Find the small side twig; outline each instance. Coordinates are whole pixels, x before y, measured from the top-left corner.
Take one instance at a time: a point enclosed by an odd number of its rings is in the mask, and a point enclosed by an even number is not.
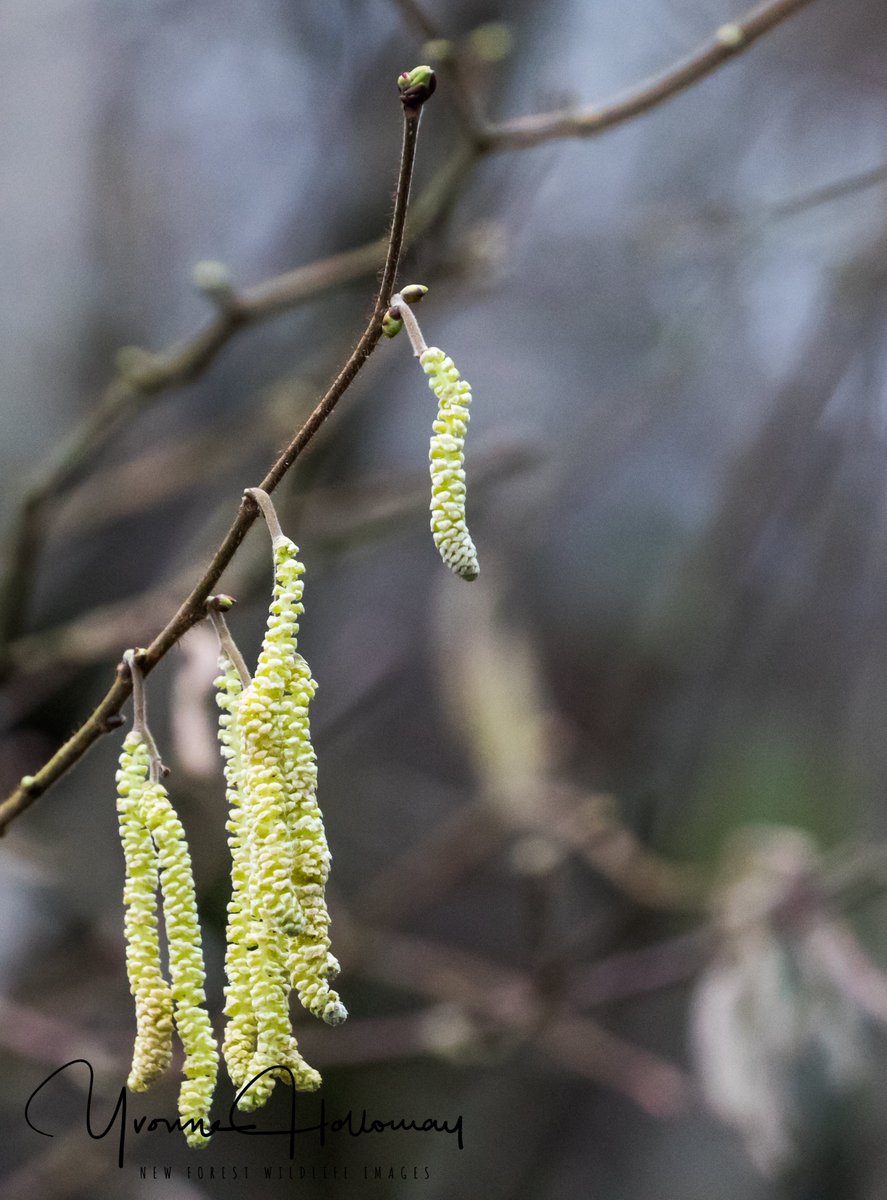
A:
[[[243,688],[249,687],[251,680],[251,676],[242,655],[231,634],[224,615],[234,604],[233,598],[225,595],[208,596],[207,603],[207,612],[216,633],[221,649],[231,662],[238,674]]]
[[[284,536],[274,504],[267,492],[260,488],[246,488],[244,494],[254,500],[261,511],[271,537],[272,543],[275,547],[283,540]]]
[[[162,763],[159,751],[148,724],[144,681],[139,660],[140,652],[129,648],[123,655],[123,661],[128,668],[133,699],[133,731],[139,734],[147,745],[150,763],[150,777],[152,782],[156,782],[164,775],[169,773]]]

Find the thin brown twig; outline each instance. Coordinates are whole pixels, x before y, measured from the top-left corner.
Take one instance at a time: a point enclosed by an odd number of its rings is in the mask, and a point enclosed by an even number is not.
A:
[[[378,270],[385,257],[388,239],[384,237],[284,273],[233,294],[228,302],[201,331],[159,352],[137,352],[125,363],[123,373],[109,383],[98,403],[38,471],[27,488],[8,539],[7,568],[0,584],[0,676],[9,670],[9,643],[22,631],[36,563],[42,544],[47,506],[75,480],[83,468],[126,422],[150,400],[200,378],[236,334],[281,312],[293,310]],[[410,239],[433,222],[443,210],[475,160],[475,152],[462,146],[434,177],[412,208]]]
[[[320,429],[359,372],[381,338],[383,318],[393,292],[405,232],[408,203],[415,156],[422,100],[406,103],[407,92],[403,92],[403,141],[396,193],[384,268],[370,321],[335,380],[261,482],[261,490],[271,493]],[[27,776],[0,805],[0,833],[76,763],[96,740],[119,724],[119,712],[131,692],[131,676],[125,664],[120,663],[113,685],[87,720],[34,776]],[[187,631],[205,616],[207,599],[260,511],[254,499],[243,498],[233,523],[199,582],[139,659],[142,671],[146,676]]]
[[[99,406],[25,498],[13,540],[12,567],[0,589],[0,668],[3,648],[18,620],[9,614],[18,609],[32,574],[44,505],[76,472],[96,438],[102,438],[109,423],[117,427],[142,396],[194,378],[212,360],[236,329],[245,323],[244,304],[255,304],[257,317],[297,303],[270,290],[262,299],[248,292],[219,311],[214,322],[179,350],[157,360],[147,356],[142,366],[112,383]],[[526,148],[561,137],[591,137],[651,110],[702,79],[812,0],[776,0],[758,6],[738,20],[721,26],[712,41],[685,60],[616,101],[589,109],[536,115],[486,127],[478,141],[461,154],[460,170],[465,171],[480,154]],[[371,320],[350,358],[312,414],[262,482],[263,490],[272,491],[340,399],[381,337],[381,322],[393,288],[394,272],[388,273],[396,242],[395,269],[404,236],[403,227],[394,238],[402,196],[399,185],[383,280]],[[128,683],[119,669],[117,680],[87,721],[39,771],[0,803],[0,832],[71,767],[100,736],[119,723],[116,718],[129,693]],[[242,503],[236,519],[199,584],[146,651],[145,668],[148,672],[202,615],[200,608],[238,547],[257,514],[254,504]],[[379,243],[345,253],[361,263],[350,279],[364,273],[364,255],[372,258]],[[286,289],[298,290],[291,272]]]
[[[479,148],[485,153],[528,148],[554,139],[594,136],[651,110],[690,87],[713,72],[725,62],[743,52],[761,37],[808,4],[812,0],[773,0],[756,6],[737,20],[722,25],[711,40],[680,62],[648,80],[621,97],[606,103],[576,110],[564,110],[533,115],[485,127]]]
[[[216,633],[221,651],[226,655],[239,676],[241,686],[244,690],[249,687],[251,682],[251,676],[242,655],[231,634],[224,615],[227,608],[231,606],[231,598],[223,596],[209,596],[207,603],[207,611]]]
[[[32,482],[23,500],[10,540],[9,566],[0,588],[0,672],[9,668],[4,649],[19,633],[40,544],[44,515],[48,502],[62,491],[86,461],[146,399],[198,378],[237,331],[284,309],[290,309],[375,269],[385,244],[381,239],[287,273],[233,295],[203,331],[159,354],[145,354],[107,387],[100,403]],[[471,115],[469,145],[461,148],[415,212],[415,228],[429,224],[445,204],[449,191],[444,182],[461,179],[480,155],[524,148],[562,137],[591,137],[654,108],[704,78],[812,0],[778,0],[757,7],[738,20],[721,26],[712,41],[688,58],[619,99],[576,112],[566,111],[535,115],[477,129]],[[414,0],[396,0],[404,13],[425,36],[433,27]],[[454,85],[453,94],[460,96],[465,89]]]

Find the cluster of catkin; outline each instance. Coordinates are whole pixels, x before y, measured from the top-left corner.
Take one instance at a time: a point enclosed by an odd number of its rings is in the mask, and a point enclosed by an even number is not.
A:
[[[220,637],[220,674],[216,681],[220,718],[219,732],[229,805],[228,830],[232,862],[232,895],[228,906],[224,1058],[242,1110],[253,1110],[266,1102],[279,1078],[305,1091],[319,1088],[321,1076],[302,1059],[290,1021],[290,994],[295,991],[306,1010],[333,1026],[345,1020],[348,1012],[330,984],[340,967],[330,951],[329,917],[324,897],[331,859],[316,795],[317,769],[307,712],[317,686],[297,646],[303,589],[298,548],[281,533],[268,496],[253,489],[271,527],[274,556],[274,584],[265,637],[252,679],[225,625],[220,598],[210,611]],[[205,1146],[211,1131],[209,1117],[218,1067],[218,1050],[206,1007],[203,957],[191,863],[184,831],[160,779],[164,769],[146,723],[142,679],[133,651],[126,656],[133,682],[135,722],[124,743],[117,776],[119,821],[126,871],[124,893],[128,975],[136,1006],[137,1033],[128,1087],[143,1092],[163,1074],[171,1061],[173,1029],[177,1030],[186,1054],[179,1103],[180,1120],[190,1146]],[[162,895],[170,981],[162,969],[157,892]]]
[[[126,868],[124,895],[128,977],[136,1006],[137,1031],[128,1086],[132,1091],[146,1091],[165,1071],[171,1060],[174,1024],[185,1052],[184,1077],[179,1096],[179,1112],[189,1145],[196,1147],[207,1144],[207,1122],[218,1070],[218,1050],[205,1004],[203,956],[191,862],[183,827],[158,776],[156,751],[146,729],[134,728],[125,739],[117,775],[118,794],[117,807]],[[162,895],[168,957],[169,982],[162,969],[158,914],[158,888]]]
[[[217,696],[221,711],[220,733],[230,809],[228,825],[233,885],[228,911],[225,1062],[236,1086],[257,1079],[241,1098],[240,1107],[251,1110],[265,1103],[279,1075],[272,1068],[287,1067],[299,1090],[315,1090],[321,1078],[301,1057],[290,1023],[289,996],[294,989],[306,1010],[333,1026],[342,1022],[348,1013],[330,983],[340,968],[330,951],[329,920],[324,895],[331,860],[316,796],[317,766],[310,736],[308,708],[317,686],[297,647],[304,570],[293,542],[280,534],[274,538],[275,583],[265,636],[254,678],[247,684],[223,643]]]
[[[249,490],[268,522],[274,554],[274,586],[265,635],[254,676],[250,676],[221,613],[230,603],[217,596],[209,610],[221,642],[216,696],[220,711],[219,731],[229,809],[227,828],[232,861],[232,890],[227,915],[224,1059],[243,1111],[265,1104],[279,1079],[301,1090],[316,1090],[322,1079],[302,1058],[290,1022],[290,996],[294,991],[305,1009],[331,1026],[344,1022],[348,1012],[331,984],[340,968],[330,950],[329,917],[324,897],[331,859],[316,795],[317,767],[310,736],[309,707],[317,686],[298,647],[303,588],[298,548],[281,531],[269,497],[259,489]],[[135,719],[119,760],[117,803],[126,870],[124,894],[128,976],[136,1005],[137,1033],[128,1087],[141,1092],[163,1075],[171,1060],[173,1029],[177,1030],[186,1056],[178,1110],[190,1146],[205,1145],[212,1131],[208,1120],[218,1069],[218,1050],[206,1008],[204,966],[191,863],[184,831],[161,781],[164,770],[146,722],[142,677],[133,651],[125,656],[132,676]],[[470,581],[478,576],[478,556],[466,523],[464,450],[472,392],[449,357],[425,343],[411,308],[428,290],[414,284],[395,295],[382,327],[391,338],[404,326],[438,403],[429,453],[431,480],[431,531],[442,560],[460,577]],[[169,979],[162,965],[157,893],[162,896]]]

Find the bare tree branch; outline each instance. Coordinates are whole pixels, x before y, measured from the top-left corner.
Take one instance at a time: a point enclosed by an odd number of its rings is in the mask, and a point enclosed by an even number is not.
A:
[[[533,115],[486,127],[480,143],[482,151],[491,152],[528,148],[554,139],[574,137],[591,137],[650,111],[712,73],[725,62],[746,50],[758,39],[808,4],[812,0],[776,0],[757,6],[735,21],[722,25],[711,40],[684,60],[614,100],[575,111],[565,110]]]
[[[370,322],[343,367],[312,413],[258,485],[264,492],[272,492],[323,424],[359,372],[382,336],[382,320],[390,303],[405,233],[406,217],[421,114],[421,104],[403,103],[403,144],[385,265]],[[119,713],[131,690],[130,672],[121,662],[113,685],[91,716],[34,776],[27,776],[0,806],[0,832],[74,765],[97,739],[120,724]],[[146,676],[189,629],[205,616],[205,603],[259,512],[254,499],[243,497],[236,519],[213,557],[205,573],[164,629],[156,636],[139,661]]]
[[[270,313],[300,302],[301,288],[308,288],[312,298],[324,290],[328,275],[338,282],[364,273],[375,262],[382,243],[376,242],[351,252],[298,271],[238,296],[232,293],[209,325],[195,337],[160,356],[148,355],[128,365],[125,378],[112,381],[101,403],[26,496],[14,536],[11,567],[0,592],[6,615],[0,614],[0,653],[18,626],[14,610],[20,609],[33,570],[43,506],[75,473],[110,424],[116,426],[148,395],[197,377],[239,327]],[[687,59],[618,100],[586,110],[540,114],[485,128],[472,146],[462,152],[453,170],[466,171],[480,154],[525,148],[559,137],[590,137],[650,110],[704,78],[812,0],[775,0],[758,6],[738,20],[721,26],[713,40]],[[405,108],[404,150],[384,273],[370,322],[347,362],[304,425],[259,485],[267,492],[273,491],[350,385],[381,336],[381,321],[389,302],[405,231],[405,216],[418,124],[418,109],[412,118]],[[119,725],[119,712],[129,693],[128,673],[118,670],[117,680],[86,722],[33,777],[27,777],[0,806],[0,832],[63,775],[102,734]],[[204,603],[257,515],[253,501],[243,500],[235,520],[199,583],[146,651],[144,666],[147,674],[192,625],[202,618]]]
[[[38,471],[24,495],[9,538],[6,569],[0,587],[0,675],[9,671],[9,643],[21,633],[25,622],[34,571],[45,531],[45,517],[49,503],[60,495],[121,427],[153,398],[198,379],[212,364],[225,346],[240,332],[279,313],[299,307],[378,270],[386,255],[387,238],[380,239],[298,268],[231,295],[228,302],[202,330],[160,352],[131,353],[122,374],[110,382],[98,403]],[[408,243],[442,213],[474,161],[474,154],[461,148],[439,171],[413,207]]]

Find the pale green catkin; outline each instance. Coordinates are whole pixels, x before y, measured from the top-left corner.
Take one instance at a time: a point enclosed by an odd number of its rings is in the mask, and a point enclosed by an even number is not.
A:
[[[289,938],[300,920],[293,884],[292,800],[288,794],[280,761],[279,733],[284,691],[283,682],[275,669],[274,645],[267,633],[253,681],[241,697],[239,719],[242,742],[243,789],[247,798],[246,823],[249,846],[249,899],[255,971],[251,985],[257,1020],[256,1050],[249,1067],[250,1078],[285,1062],[291,1035],[286,957]],[[269,1073],[256,1082],[243,1099],[242,1108],[261,1107],[274,1088],[275,1076]]]
[[[232,894],[227,908],[225,1013],[227,1018],[223,1048],[223,1053],[230,1078],[238,1088],[247,1081],[252,1060],[256,1051],[257,1021],[251,981],[255,973],[255,954],[249,893],[249,844],[247,830],[246,796],[243,790],[239,711],[243,688],[240,675],[228,656],[222,651],[219,660],[220,675],[216,680],[217,700],[220,710],[219,737],[223,759],[229,812],[227,824],[228,842],[232,859]]]
[[[428,377],[429,386],[438,400],[438,413],[434,424],[429,453],[432,488],[431,505],[431,529],[434,541],[445,564],[458,575],[467,580],[474,580],[479,572],[477,553],[466,523],[466,494],[464,464],[464,442],[468,424],[471,399],[470,385],[462,379],[452,360],[438,347],[428,347],[419,356],[419,361]]]
[[[116,776],[118,789],[117,810],[126,871],[124,888],[126,956],[127,972],[136,1007],[137,1030],[132,1065],[126,1085],[133,1091],[146,1091],[165,1071],[171,1062],[173,1019],[173,995],[161,969],[157,906],[158,875],[156,851],[144,818],[143,797],[148,784],[150,765],[148,748],[141,734],[132,731],[125,739]]]
[[[292,984],[305,1008],[331,1026],[346,1020],[347,1012],[337,994],[329,987],[329,981],[338,974],[338,963],[330,952],[329,917],[324,894],[330,867],[330,856],[321,813],[316,798],[317,772],[316,759],[310,739],[308,704],[316,689],[306,662],[296,653],[293,657],[293,673],[289,686],[294,706],[287,715],[284,766],[291,793],[295,799],[295,844],[294,877],[296,892],[302,915],[302,926],[291,941],[289,967]]]
[[[316,1090],[321,1076],[303,1061],[291,1029],[288,994],[295,987],[308,1010],[335,1025],[348,1014],[328,981],[339,967],[329,951],[328,916],[322,891],[329,872],[329,855],[316,798],[316,762],[310,739],[308,706],[317,688],[306,662],[297,652],[303,571],[296,545],[281,536],[274,543],[275,582],[265,635],[254,678],[241,697],[236,720],[241,767],[240,784],[249,867],[251,998],[257,1021],[255,1048],[247,1073],[249,1078],[268,1071],[244,1096],[240,1106],[251,1110],[266,1102],[275,1082],[274,1066],[288,1066],[301,1090]]]
[[[274,639],[280,649],[286,700],[281,716],[282,762],[287,789],[294,802],[294,845],[293,878],[302,921],[290,942],[288,965],[291,981],[305,1009],[332,1026],[344,1021],[348,1014],[337,993],[328,984],[338,972],[338,963],[330,953],[329,918],[324,892],[331,861],[321,812],[317,802],[317,763],[310,735],[309,705],[317,689],[306,660],[297,651],[298,619],[303,612],[301,575],[303,570],[296,547],[285,539],[275,546],[275,592],[270,617],[275,620]]]
[[[208,1140],[209,1116],[218,1068],[218,1050],[205,1004],[205,972],[191,862],[183,828],[162,784],[154,781],[145,788],[143,799],[145,822],[157,849],[167,939],[172,994],[175,1002],[175,1022],[185,1053],[184,1078],[179,1097],[179,1112],[190,1147],[204,1146]]]

